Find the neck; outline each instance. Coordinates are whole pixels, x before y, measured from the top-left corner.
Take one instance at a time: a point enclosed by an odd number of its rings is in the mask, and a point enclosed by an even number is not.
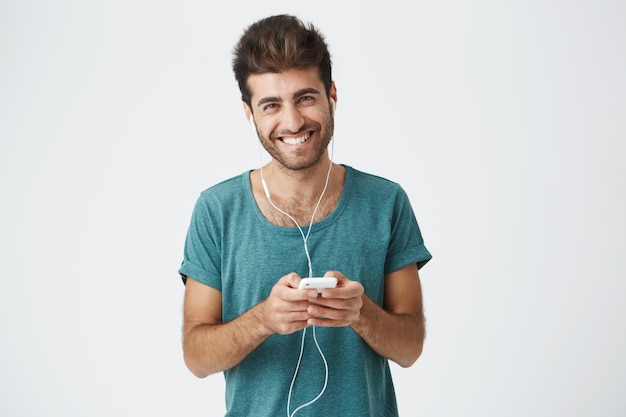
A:
[[[272,198],[276,198],[285,201],[296,201],[303,203],[317,202],[320,196],[328,184],[330,184],[330,176],[332,176],[332,162],[328,159],[324,159],[314,166],[306,169],[296,171],[287,169],[275,161],[272,161],[263,167],[260,172],[266,183],[269,192]]]
[[[312,217],[316,222],[330,215],[338,203],[341,195],[345,178],[345,167],[333,163],[329,178],[328,187],[324,190],[331,161],[318,168],[318,173],[306,175],[285,175],[272,167],[271,163],[262,168],[264,178],[270,195],[270,200],[266,195],[262,185],[261,169],[251,172],[251,181],[254,195],[259,208],[265,217],[272,223],[280,226],[293,227],[293,218],[298,225],[310,224]],[[288,212],[289,216],[283,214]]]

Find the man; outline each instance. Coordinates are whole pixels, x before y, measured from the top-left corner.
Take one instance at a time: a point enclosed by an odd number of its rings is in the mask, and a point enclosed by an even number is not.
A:
[[[316,29],[291,16],[280,15],[258,21],[246,30],[234,51],[233,67],[242,95],[244,113],[272,158],[269,164],[213,186],[199,195],[191,220],[180,270],[185,286],[183,345],[185,364],[198,377],[225,372],[227,416],[378,416],[397,416],[397,407],[388,359],[408,368],[421,354],[425,333],[419,270],[430,258],[407,196],[398,184],[331,161],[328,149],[334,131],[334,104],[337,100],[337,91],[331,75],[331,60],[325,40]],[[303,277],[337,277],[337,287],[321,291],[297,289]]]

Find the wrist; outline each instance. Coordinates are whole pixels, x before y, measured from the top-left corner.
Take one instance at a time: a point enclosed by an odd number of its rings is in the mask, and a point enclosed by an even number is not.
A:
[[[384,313],[384,310],[369,297],[364,293],[362,296],[362,303],[358,317],[353,322],[351,326],[358,334],[367,334],[372,332],[371,326],[375,323],[379,323],[381,319],[380,313]]]
[[[253,308],[254,322],[255,320],[254,328],[259,332],[259,336],[266,338],[270,336],[274,333],[270,326],[266,316],[266,300],[262,301]]]

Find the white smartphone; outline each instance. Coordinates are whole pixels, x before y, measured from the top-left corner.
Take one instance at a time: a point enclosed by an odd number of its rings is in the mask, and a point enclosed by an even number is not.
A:
[[[337,284],[337,279],[334,277],[315,277],[313,278],[303,278],[299,285],[299,289],[316,289],[318,293],[321,293],[324,289],[329,288],[335,288]]]

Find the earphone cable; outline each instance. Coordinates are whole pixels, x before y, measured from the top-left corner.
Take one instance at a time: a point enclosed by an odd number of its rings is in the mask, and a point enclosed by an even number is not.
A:
[[[262,158],[262,147],[259,146],[261,159],[260,172],[262,184],[267,198],[272,207],[290,219],[297,227],[303,239],[304,248],[307,259],[309,271],[309,277],[313,277],[312,270],[312,263],[308,248],[307,242],[313,226],[315,216],[321,203],[323,197],[327,191],[333,163],[334,149],[334,137],[331,137],[331,151],[329,168],[326,177],[324,187],[315,207],[313,211],[308,229],[305,235],[301,227],[295,219],[285,211],[276,206],[272,199],[266,182],[264,176]],[[288,395],[287,406],[287,416],[292,417],[299,411],[317,401],[323,394],[327,388],[329,373],[328,363],[318,342],[316,335],[316,327],[313,325],[313,338],[318,351],[323,361],[325,369],[325,375],[324,384],[318,395],[310,401],[297,407],[292,413],[290,412],[292,391],[299,371],[303,356],[306,333],[306,326],[302,331],[302,335],[300,351],[298,360],[290,386]]]
[[[306,333],[306,329],[307,328],[303,329],[303,333],[301,345],[300,354],[295,372],[290,386],[288,399],[287,406],[287,413],[288,417],[292,417],[300,410],[314,403],[322,396],[326,389],[328,383],[328,379],[329,373],[328,364],[326,359],[317,340],[316,333],[316,328],[317,327],[313,326],[313,336],[315,344],[320,355],[324,363],[325,369],[325,377],[324,384],[321,390],[315,398],[308,402],[299,406],[290,414],[290,404],[291,396],[293,388],[298,372],[301,362],[303,354],[304,345],[304,341]]]

